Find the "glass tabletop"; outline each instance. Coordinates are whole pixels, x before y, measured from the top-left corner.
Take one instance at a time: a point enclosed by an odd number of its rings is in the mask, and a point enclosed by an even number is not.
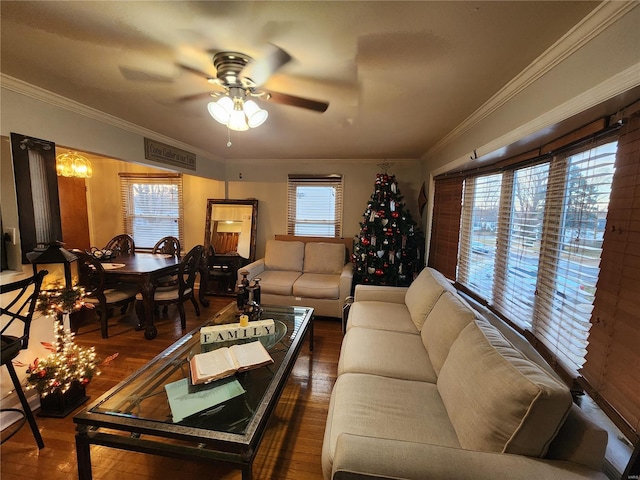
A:
[[[273,364],[236,374],[226,380],[221,380],[206,388],[221,388],[231,382],[241,393],[221,403],[204,404],[205,408],[183,418],[172,414],[166,387],[181,386],[189,390],[189,395],[207,395],[206,389],[198,388],[188,384],[189,370],[188,361],[193,355],[219,347],[228,346],[229,342],[222,342],[218,345],[209,344],[201,345],[199,327],[187,334],[156,357],[144,367],[107,393],[88,409],[89,414],[101,414],[129,421],[142,420],[235,434],[244,434],[263,404],[270,402],[272,397],[277,396],[295,359],[290,350],[294,343],[299,346],[302,339],[297,337],[306,331],[313,309],[303,307],[263,306],[262,319],[273,319],[276,327],[274,334],[258,338],[274,360]],[[237,322],[235,303],[231,303],[201,326],[231,323]]]

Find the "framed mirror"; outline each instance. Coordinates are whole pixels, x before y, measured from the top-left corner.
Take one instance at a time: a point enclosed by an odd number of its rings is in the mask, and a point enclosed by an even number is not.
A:
[[[204,246],[206,255],[209,255],[212,248],[215,255],[238,256],[244,259],[249,263],[255,261],[257,224],[258,199],[243,200],[208,199],[206,213]]]

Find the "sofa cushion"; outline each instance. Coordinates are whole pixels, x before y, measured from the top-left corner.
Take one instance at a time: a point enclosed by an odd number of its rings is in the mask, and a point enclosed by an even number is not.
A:
[[[339,299],[340,275],[318,274],[304,273],[294,283],[292,292],[294,296],[311,298],[326,299]]]
[[[533,457],[543,457],[567,416],[572,404],[572,398],[568,388],[524,356],[508,342],[497,329],[488,323],[476,320],[465,327],[453,344],[438,377],[437,386],[461,445],[464,449],[526,455]]]
[[[428,443],[452,447],[460,446],[434,383],[410,381],[372,375],[352,373],[345,373],[337,378],[332,392],[324,438],[322,458],[323,470],[330,472],[338,436],[343,433],[347,433],[364,436],[402,440],[409,442]]]
[[[301,271],[289,271],[265,270],[259,274],[261,289],[261,293],[265,294],[284,295],[289,296],[293,294],[293,287],[294,283],[301,275]]]
[[[304,251],[304,243],[297,241],[268,240],[266,244],[265,261],[265,270],[296,271],[301,273],[303,269]]]
[[[437,374],[439,373],[452,345],[462,330],[472,321],[476,318],[476,312],[463,300],[456,294],[446,291],[441,295],[428,315],[422,327],[421,334],[422,340]]]
[[[304,257],[304,264],[303,269],[304,273],[327,274],[339,275],[342,271],[345,261],[345,245],[341,243],[315,242],[307,242],[305,246]]]
[[[349,313],[347,325],[347,329],[354,327],[360,327],[417,334],[419,333],[414,325],[405,304],[374,301],[359,301],[352,304]]]
[[[382,330],[376,330],[367,328],[353,327],[344,335],[338,366],[338,375],[348,372],[355,373],[365,373],[402,379],[436,383],[437,377],[427,353],[418,335]]]
[[[455,291],[451,285],[443,275],[437,271],[427,267],[423,269],[410,285],[405,295],[405,303],[410,313],[412,320],[419,332],[421,329],[426,317],[434,306],[442,293],[446,290]]]

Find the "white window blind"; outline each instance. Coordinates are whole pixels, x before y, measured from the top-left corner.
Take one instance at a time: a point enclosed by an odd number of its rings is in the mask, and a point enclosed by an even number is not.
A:
[[[167,236],[176,236],[180,241],[181,245],[184,245],[182,176],[178,174],[130,174],[120,173],[120,179],[123,215],[125,232],[133,237],[137,249],[151,249],[160,238]]]
[[[548,163],[541,164],[505,172],[503,178],[502,207],[500,211],[498,242],[498,259],[496,269],[496,281],[494,287],[494,296],[496,308],[502,313],[524,328],[531,328],[535,297],[541,237],[547,185]]]
[[[288,175],[288,208],[287,233],[291,235],[333,237],[342,237],[343,186],[342,175],[311,176],[305,175]]]
[[[506,168],[503,172],[466,177],[464,187],[458,258],[457,281],[524,330],[530,331],[565,370],[575,376],[584,362],[599,270],[599,264],[615,161],[616,142],[585,145],[547,160],[542,158],[523,167]]]
[[[460,252],[458,264],[458,281],[479,294],[484,299],[491,303],[493,298],[492,291],[493,286],[500,198],[502,178],[502,173],[469,178],[464,182],[463,205],[460,233]]]
[[[567,370],[574,373],[583,365],[598,277],[603,238],[613,176],[617,142],[610,142],[556,158],[549,179],[548,209],[544,240],[544,248],[540,259],[538,294],[534,323],[532,331],[554,355]]]

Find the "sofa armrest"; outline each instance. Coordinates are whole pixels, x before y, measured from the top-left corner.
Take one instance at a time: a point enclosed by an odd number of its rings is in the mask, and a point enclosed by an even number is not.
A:
[[[353,480],[359,478],[428,480],[432,479],[481,480],[494,480],[498,478],[520,479],[571,480],[597,479],[603,480],[607,478],[603,473],[564,461],[555,461],[508,454],[473,451],[435,445],[359,436],[351,434],[341,434],[337,440],[333,463],[332,480]]]
[[[354,301],[378,301],[405,304],[405,295],[409,287],[378,286],[358,284],[355,288],[354,295]]]
[[[339,289],[339,293],[341,301],[341,307],[345,301],[347,297],[351,295],[351,289],[353,278],[353,264],[347,262],[343,267],[340,278]]]
[[[259,276],[265,269],[265,265],[264,258],[261,258],[245,266],[238,269],[237,276],[237,284],[241,284],[240,283],[243,277],[240,272],[245,270],[249,272],[248,278],[250,281]]]

